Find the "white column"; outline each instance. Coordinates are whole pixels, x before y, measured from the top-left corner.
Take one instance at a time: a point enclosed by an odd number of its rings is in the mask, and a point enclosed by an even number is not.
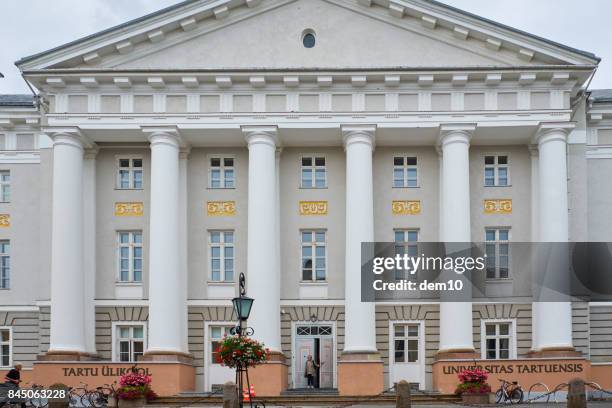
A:
[[[190,148],[185,148],[180,151],[179,156],[179,177],[180,181],[179,188],[179,212],[180,256],[180,276],[181,280],[180,295],[182,299],[186,302],[188,298],[188,220],[187,216],[188,208],[188,159],[190,152]],[[179,318],[184,328],[180,331],[183,345],[183,350],[188,350],[188,309],[186,306],[181,308],[181,314]]]
[[[77,130],[68,133],[60,132],[53,134],[53,178],[51,272],[51,313],[49,354],[78,354],[87,352],[85,332],[84,281],[84,253],[83,164],[84,145],[79,134]]]
[[[538,180],[539,193],[538,198],[539,209],[538,214],[538,241],[546,243],[567,242],[569,237],[568,199],[567,176],[567,137],[574,125],[570,123],[544,123],[540,127],[536,136],[539,151]],[[533,306],[533,319],[534,331],[538,334],[533,339],[533,350],[542,351],[560,349],[573,349],[572,330],[572,308],[570,302],[535,302]]]
[[[148,134],[151,148],[151,181],[149,245],[149,323],[148,331],[149,337],[147,355],[151,356],[168,354],[173,355],[186,353],[183,330],[187,327],[181,320],[185,316],[186,300],[185,295],[182,291],[183,286],[180,278],[182,265],[181,258],[183,254],[181,250],[180,203],[179,137],[175,128],[152,128],[143,130]]]
[[[248,144],[249,154],[248,195],[248,238],[246,295],[255,299],[248,323],[255,331],[254,337],[265,343],[266,347],[276,352],[281,352],[280,333],[280,272],[277,268],[276,254],[277,250],[276,238],[277,234],[276,211],[279,205],[275,203],[277,197],[276,156],[277,136],[277,127],[251,126],[242,129]]]
[[[449,124],[441,126],[440,144],[442,149],[442,161],[441,224],[441,241],[449,243],[471,243],[470,191],[469,174],[469,153],[470,141],[475,128],[474,124]],[[453,352],[474,352],[472,325],[472,304],[468,302],[440,302],[440,351]]]
[[[361,302],[361,242],[374,242],[373,187],[372,160],[376,127],[372,125],[342,126],[343,139],[346,155],[346,218],[345,289],[345,337],[344,353],[377,353],[375,326],[375,304]]]
[[[96,157],[98,152],[97,148],[85,150],[84,158],[83,175],[84,226],[84,268],[83,272],[85,276],[84,281],[85,286],[83,292],[84,296],[85,330],[86,349],[87,353],[96,354],[95,317],[95,302],[94,304],[96,285],[96,191]]]

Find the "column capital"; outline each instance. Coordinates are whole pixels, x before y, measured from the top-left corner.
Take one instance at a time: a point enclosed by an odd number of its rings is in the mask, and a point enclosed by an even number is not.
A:
[[[539,146],[536,144],[529,144],[528,147],[529,152],[531,157],[534,158],[540,157],[539,156]]]
[[[268,126],[264,125],[260,126],[256,125],[250,126],[242,126],[241,130],[249,147],[254,144],[266,144],[270,145],[275,148],[279,146],[278,127],[276,126]]]
[[[96,144],[94,147],[88,148],[84,150],[84,159],[88,159],[92,160],[96,159],[98,152],[99,154],[99,149]]]
[[[179,151],[179,159],[184,159],[182,160],[188,159],[191,152],[191,146],[185,146],[187,147],[182,147]]]
[[[443,146],[452,143],[464,143],[469,145],[472,137],[476,129],[477,125],[473,123],[446,123],[440,125],[440,135],[438,141],[438,145]]]
[[[142,126],[141,129],[146,136],[152,146],[156,145],[163,144],[178,148],[185,147],[185,144],[181,138],[177,126]]]
[[[377,126],[373,124],[358,124],[356,125],[341,125],[343,144],[345,149],[349,146],[355,143],[360,143],[367,144],[371,146],[373,151],[375,147],[375,138]]]
[[[532,141],[539,146],[550,141],[554,141],[554,140],[566,142],[570,133],[576,126],[576,122],[541,122]]]
[[[84,135],[78,127],[46,127],[42,129],[52,140],[54,146],[59,145],[65,145],[74,147],[83,150],[87,148],[94,148],[96,145]]]

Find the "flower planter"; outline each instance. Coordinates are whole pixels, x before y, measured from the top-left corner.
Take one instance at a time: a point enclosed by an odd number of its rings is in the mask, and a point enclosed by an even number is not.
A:
[[[462,396],[462,402],[465,404],[481,405],[485,405],[489,404],[489,393],[477,394],[467,393],[463,393]]]
[[[118,408],[137,408],[144,407],[146,404],[146,400],[143,396],[142,398],[138,398],[129,400],[121,399],[118,400]]]

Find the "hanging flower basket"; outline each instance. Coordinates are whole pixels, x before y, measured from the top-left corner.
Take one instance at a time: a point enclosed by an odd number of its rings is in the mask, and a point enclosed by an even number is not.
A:
[[[267,361],[269,357],[269,349],[265,348],[264,344],[247,337],[231,336],[225,336],[219,346],[219,354],[222,365],[231,368],[241,367],[243,368],[254,367]]]
[[[139,374],[135,372],[130,372],[120,377],[120,388],[115,392],[119,403],[119,407],[143,406],[145,402],[156,398],[157,396],[155,392],[151,389],[151,376]]]
[[[457,387],[455,393],[461,396],[464,403],[477,404],[487,404],[489,401],[489,395],[491,392],[491,386],[486,382],[488,378],[488,374],[484,371],[478,368],[472,370],[465,370],[458,374],[458,376],[460,383]]]

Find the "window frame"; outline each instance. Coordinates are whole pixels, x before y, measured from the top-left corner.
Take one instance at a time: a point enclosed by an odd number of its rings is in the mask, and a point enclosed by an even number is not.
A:
[[[146,353],[148,342],[148,325],[146,321],[114,321],[112,324],[112,362],[127,363],[134,363],[138,361],[132,359],[134,356],[133,343],[135,339],[133,336],[133,327],[143,327],[143,354]],[[120,361],[120,350],[119,343],[122,339],[119,335],[119,329],[122,327],[129,327],[131,332],[130,343],[130,361],[124,362]]]
[[[206,323],[205,327],[206,347],[207,352],[206,353],[205,361],[208,361],[207,367],[216,366],[220,366],[220,363],[215,363],[215,359],[213,357],[213,341],[218,341],[223,339],[224,334],[231,335],[230,330],[236,326],[226,322],[211,321]],[[221,338],[213,338],[212,333],[212,328],[221,328],[222,334]]]
[[[418,257],[419,248],[420,228],[393,228],[393,238],[392,242],[394,243],[394,254],[397,255],[397,253],[395,250],[399,243],[400,245],[406,248],[415,247]],[[417,234],[417,241],[406,241],[396,242],[395,237],[398,232],[403,232],[404,238],[409,237],[409,233],[414,232]],[[400,280],[407,279],[409,272],[404,270],[396,270],[394,273],[395,280]],[[401,272],[401,276],[397,274]]]
[[[0,368],[3,369],[9,369],[13,367],[13,338],[14,340],[13,331],[13,327],[11,326],[0,326],[0,331],[4,330],[8,330],[9,334],[9,339],[8,344],[9,348],[9,364],[6,366],[2,365],[1,352],[0,355]],[[6,344],[8,343],[2,342],[1,337],[0,336],[0,346]]]
[[[491,188],[496,187],[501,188],[512,187],[511,176],[511,155],[506,152],[484,152],[482,157],[483,169],[483,186],[487,188]],[[486,168],[493,166],[494,172],[493,181],[494,179],[494,185],[487,185],[486,182],[487,179],[486,174]],[[499,185],[499,169],[506,167],[507,175],[507,185]],[[494,157],[495,164],[491,165],[486,164],[486,157],[490,157]],[[505,156],[507,159],[507,163],[502,165],[498,164],[499,158],[501,156]]]
[[[8,244],[9,248],[8,253],[0,252],[0,290],[11,290],[11,270],[12,269],[11,262],[11,248],[12,244],[10,239],[0,239],[0,244]],[[8,276],[6,279],[8,283],[5,287],[4,284],[2,265],[2,259],[6,257],[9,263],[8,270]]]
[[[236,282],[236,232],[232,229],[211,229],[207,231],[208,261],[207,265],[209,271],[208,275],[209,283],[221,284],[226,283],[230,284]],[[213,280],[213,270],[212,265],[213,257],[212,255],[213,243],[211,238],[213,233],[220,233],[223,239],[218,243],[214,243],[220,247],[220,274],[223,279],[217,280]],[[233,247],[233,276],[232,280],[226,280],[225,261],[225,247]],[[233,238],[231,245],[228,245],[225,241],[225,235],[232,232]]]
[[[145,179],[144,162],[144,157],[141,155],[135,154],[137,155],[116,155],[116,175],[115,188],[118,190],[132,190],[139,191],[144,190]],[[143,187],[135,188],[135,180],[134,173],[136,169],[140,169],[142,176],[141,182]],[[128,173],[128,181],[129,187],[125,188],[121,186],[121,171],[127,169]],[[141,160],[142,165],[140,168],[134,167],[133,162],[135,160]],[[129,160],[129,167],[121,167],[121,160]]]
[[[237,188],[237,173],[236,164],[237,162],[235,154],[208,154],[207,157],[207,164],[208,170],[207,179],[207,188],[213,190],[231,190]],[[215,159],[220,159],[220,166],[218,167],[220,171],[220,176],[219,180],[220,186],[218,187],[213,187],[212,182],[212,175],[213,171],[212,160]],[[233,170],[233,187],[227,187],[226,184],[225,172],[226,168]],[[230,167],[225,167],[225,159],[233,159],[233,165]]]
[[[308,153],[302,153],[299,157],[299,183],[300,189],[316,190],[327,189],[328,187],[328,171],[327,166],[328,162],[328,158],[326,154]],[[322,167],[324,171],[324,185],[320,187],[316,185],[316,170]],[[312,185],[310,186],[304,185],[304,181],[303,174],[304,169],[312,170],[312,179],[311,177]],[[325,166],[316,166],[316,158],[322,158],[325,162]],[[303,159],[311,159],[312,161],[311,166],[303,166]]]
[[[484,253],[487,254],[485,247],[491,243],[495,245],[495,277],[489,278],[488,275],[488,266],[485,260],[485,281],[507,281],[512,279],[511,256],[511,249],[510,244],[512,241],[512,231],[511,227],[505,226],[491,226],[489,227],[485,227],[485,232],[484,241],[485,249]],[[505,243],[508,247],[507,259],[508,257],[508,270],[507,277],[501,277],[500,268],[500,245]],[[508,234],[508,241],[503,241],[499,239],[499,234],[500,230],[507,230]],[[487,241],[487,232],[494,231],[495,233],[495,241]]]
[[[516,318],[502,318],[498,319],[481,319],[481,330],[480,334],[481,342],[481,359],[489,361],[503,361],[512,360],[517,358],[517,340],[516,329],[517,323]],[[499,359],[499,341],[496,342],[496,359],[487,359],[487,339],[492,338],[499,339],[509,337],[509,355],[507,359]],[[496,328],[496,336],[488,336],[486,333],[486,326],[494,323],[497,327],[500,324],[509,324],[508,336],[503,335],[503,336],[497,334],[500,329]]]
[[[142,285],[144,280],[144,267],[145,263],[144,244],[144,234],[142,230],[116,230],[116,268],[117,272],[116,277],[116,282],[119,284],[129,284]],[[141,274],[141,280],[137,281],[134,278],[134,248],[140,247],[142,256],[140,257],[142,263]],[[128,248],[128,272],[129,276],[128,280],[122,280],[121,271],[121,259],[122,261],[121,250],[124,246]],[[127,233],[129,237],[129,241],[126,245],[121,242],[121,234],[124,234]],[[140,233],[141,241],[140,243],[134,243],[134,233]]]
[[[392,154],[392,176],[391,180],[392,188],[401,189],[415,189],[421,187],[420,180],[420,159],[418,154],[409,152],[403,152],[401,153],[397,152]],[[402,186],[395,186],[395,174],[396,168],[399,168],[401,166],[395,165],[395,158],[403,158],[402,173]],[[416,186],[409,186],[408,169],[416,169]],[[408,158],[412,158],[416,159],[416,165],[408,165]]]
[[[0,171],[0,203],[11,203],[11,193],[12,173],[10,169],[4,169]],[[4,174],[8,174],[9,181],[4,181],[3,178]],[[8,199],[5,199],[5,195],[8,195]]]
[[[299,257],[298,257],[300,264],[299,270],[300,276],[300,283],[303,284],[328,283],[328,252],[329,254],[328,245],[328,230],[325,228],[303,228],[299,230]],[[316,246],[317,248],[316,235],[317,232],[323,232],[325,236],[324,246],[325,254],[324,258],[325,266],[324,272],[325,274],[325,279],[320,280],[316,279]],[[311,258],[313,262],[312,267],[312,276],[310,280],[304,280],[304,266],[303,247],[308,246],[312,249]],[[302,239],[302,234],[305,232],[310,232],[313,236],[314,241],[311,241],[309,245],[305,245]]]

